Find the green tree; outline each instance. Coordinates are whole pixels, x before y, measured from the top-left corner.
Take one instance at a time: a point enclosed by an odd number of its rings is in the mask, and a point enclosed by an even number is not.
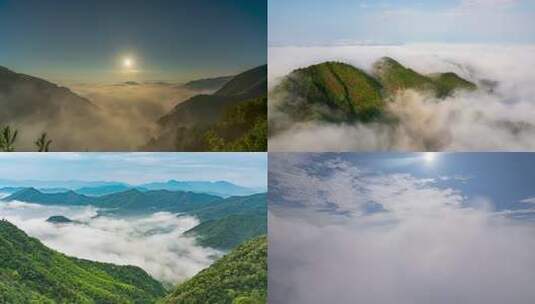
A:
[[[13,129],[9,126],[4,126],[0,131],[0,151],[7,152],[11,152],[15,151],[14,146],[18,133],[17,129]]]
[[[40,137],[36,140],[35,144],[38,148],[38,152],[49,152],[49,148],[52,141],[47,138],[47,133],[45,132],[43,133],[42,133]]]

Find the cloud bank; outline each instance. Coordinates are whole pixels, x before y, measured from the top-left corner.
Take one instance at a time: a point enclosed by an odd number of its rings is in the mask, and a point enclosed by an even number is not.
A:
[[[18,98],[41,101],[44,93],[38,90],[33,91],[27,87],[13,88],[13,96],[4,101],[8,106],[4,115],[10,124],[19,130],[19,138],[15,146],[18,151],[36,151],[35,140],[42,132],[46,132],[53,141],[51,149],[55,151],[82,151],[86,150],[95,151],[137,151],[143,146],[156,134],[159,127],[157,123],[158,119],[169,112],[175,105],[196,93],[175,84],[159,83],[139,83],[131,82],[114,85],[78,85],[68,88],[77,94],[87,99],[97,107],[82,108],[68,108],[58,100],[50,100],[46,108],[38,109],[36,104],[33,108],[21,109],[9,102]]]
[[[436,179],[421,179],[408,174],[383,174],[366,170],[349,161],[332,156],[278,154],[270,159],[270,188],[272,192],[269,199],[269,264],[270,304],[291,303],[398,303],[402,304],[447,303],[532,303],[535,299],[532,283],[535,278],[535,263],[531,254],[535,248],[534,223],[513,220],[493,212],[492,203],[484,199],[469,201],[459,190],[439,186]]]
[[[408,151],[481,151],[485,150],[530,151],[535,149],[535,89],[535,73],[531,67],[535,64],[535,59],[531,55],[535,50],[535,46],[473,45],[426,45],[380,46],[309,47],[270,47],[269,87],[273,88],[284,76],[297,68],[332,60],[345,62],[369,71],[374,61],[384,56],[389,56],[423,74],[451,71],[478,84],[481,90],[474,93],[459,93],[442,101],[413,91],[406,91],[396,96],[388,105],[387,112],[398,118],[399,124],[394,126],[383,124],[365,124],[293,123],[286,115],[275,110],[277,100],[270,99],[270,121],[290,127],[284,131],[277,133],[270,138],[270,151],[370,151],[385,150]]]
[[[66,207],[44,206],[19,202],[0,203],[0,216],[8,220],[30,235],[37,238],[49,247],[71,256],[97,261],[125,265],[132,265],[139,266],[160,281],[174,285],[191,277],[199,271],[210,265],[221,253],[215,250],[198,246],[194,238],[186,237],[182,234],[197,225],[198,219],[187,216],[181,217],[168,213],[157,213],[147,217],[131,218],[95,217],[98,211],[93,207]],[[81,223],[73,224],[54,224],[46,222],[47,218],[56,215],[62,215]]]

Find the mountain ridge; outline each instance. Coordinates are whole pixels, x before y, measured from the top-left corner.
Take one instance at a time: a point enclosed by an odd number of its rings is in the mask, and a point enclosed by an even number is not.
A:
[[[284,78],[271,92],[271,98],[278,101],[273,107],[279,112],[284,113],[296,122],[319,121],[335,123],[371,122],[391,119],[385,113],[386,106],[398,92],[411,89],[426,93],[430,93],[439,99],[443,99],[458,91],[473,91],[477,89],[476,85],[452,72],[424,75],[404,66],[390,57],[383,57],[373,64],[372,72],[368,73],[354,66],[340,62],[329,61],[294,70]],[[288,126],[275,120],[270,120],[270,133],[278,132]]]
[[[179,103],[169,112],[158,120],[160,131],[158,135],[151,139],[142,149],[152,151],[211,151],[209,144],[205,140],[206,132],[224,119],[225,113],[242,104],[267,95],[267,64],[248,70],[235,76],[220,89],[211,95],[205,94],[197,95]],[[247,133],[247,128],[237,134],[232,134],[232,138],[225,139],[228,141]]]

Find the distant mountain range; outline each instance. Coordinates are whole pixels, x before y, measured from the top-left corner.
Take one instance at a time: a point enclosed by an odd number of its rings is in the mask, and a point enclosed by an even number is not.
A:
[[[186,88],[195,91],[208,91],[212,92],[220,89],[227,83],[236,76],[221,76],[223,77],[209,78],[196,80],[188,82],[182,86]]]
[[[217,150],[218,146],[208,138],[213,132],[224,144],[247,139],[252,136],[260,137],[267,135],[267,123],[263,136],[258,124],[258,120],[267,121],[267,101],[261,102],[267,95],[267,65],[263,65],[235,76],[220,89],[211,95],[197,95],[180,103],[166,115],[160,118],[158,122],[161,128],[160,134],[151,140],[144,149],[155,151],[208,151]],[[265,148],[261,138],[254,145],[245,143],[241,144],[236,143],[233,150],[250,151],[266,151],[268,142],[264,138]],[[224,128],[223,123],[239,125],[231,131],[219,132]],[[249,105],[248,109],[254,109],[254,111],[235,113],[242,107]],[[255,102],[261,104],[255,109]]]
[[[12,224],[4,220],[0,220],[0,275],[0,302],[14,304],[39,303],[153,303],[159,298],[164,296],[166,292],[161,283],[152,278],[142,269],[132,266],[119,266],[111,264],[94,262],[67,256],[48,248],[39,241],[28,236]]]
[[[6,197],[0,200],[6,202],[17,201],[50,206],[93,206],[99,208],[99,215],[120,216],[137,216],[165,212],[194,216],[200,219],[200,224],[186,233],[197,237],[201,245],[224,250],[228,250],[247,240],[259,235],[267,233],[267,205],[265,193],[246,196],[236,196],[225,198],[207,194],[181,191],[155,190],[148,190],[144,192],[134,189],[96,197],[85,196],[72,191],[57,193],[44,193],[34,188],[26,188]],[[58,213],[51,221],[56,222],[68,223],[65,217]]]
[[[265,189],[244,187],[225,181],[216,181],[212,182],[204,181],[181,181],[171,180],[164,182],[156,182],[138,185],[133,185],[117,182],[95,182],[73,181],[18,181],[0,180],[0,184],[5,186],[0,188],[0,193],[6,193],[11,194],[26,188],[35,188],[41,192],[46,193],[58,193],[70,191],[89,196],[100,196],[125,191],[131,189],[136,189],[140,191],[157,190],[182,191],[189,191],[199,193],[205,193],[223,197],[246,195],[257,193],[265,192]]]
[[[320,121],[335,123],[367,122],[384,119],[386,104],[399,92],[410,89],[430,94],[438,98],[445,98],[459,90],[472,91],[478,87],[473,83],[460,77],[454,73],[442,73],[430,75],[422,75],[409,68],[405,67],[398,62],[391,58],[385,57],[375,63],[371,74],[351,65],[339,62],[326,62],[293,71],[276,86],[271,93],[274,100],[277,100],[276,110],[286,114],[295,122]],[[276,132],[286,126],[275,120],[270,120],[270,132]]]

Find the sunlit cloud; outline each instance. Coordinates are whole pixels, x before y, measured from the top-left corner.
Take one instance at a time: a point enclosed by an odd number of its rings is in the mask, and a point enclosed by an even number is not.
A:
[[[535,249],[534,226],[530,221],[522,222],[511,219],[510,215],[519,216],[520,212],[496,213],[493,209],[494,202],[488,198],[469,198],[459,189],[438,185],[445,176],[434,178],[420,178],[408,173],[384,173],[335,155],[304,155],[274,154],[270,159],[270,196],[269,271],[270,303],[320,304],[335,300],[341,303],[409,303],[413,304],[462,302],[471,304],[482,303],[497,304],[505,302],[531,303],[535,298],[531,282],[535,279],[535,265],[531,253]]]

